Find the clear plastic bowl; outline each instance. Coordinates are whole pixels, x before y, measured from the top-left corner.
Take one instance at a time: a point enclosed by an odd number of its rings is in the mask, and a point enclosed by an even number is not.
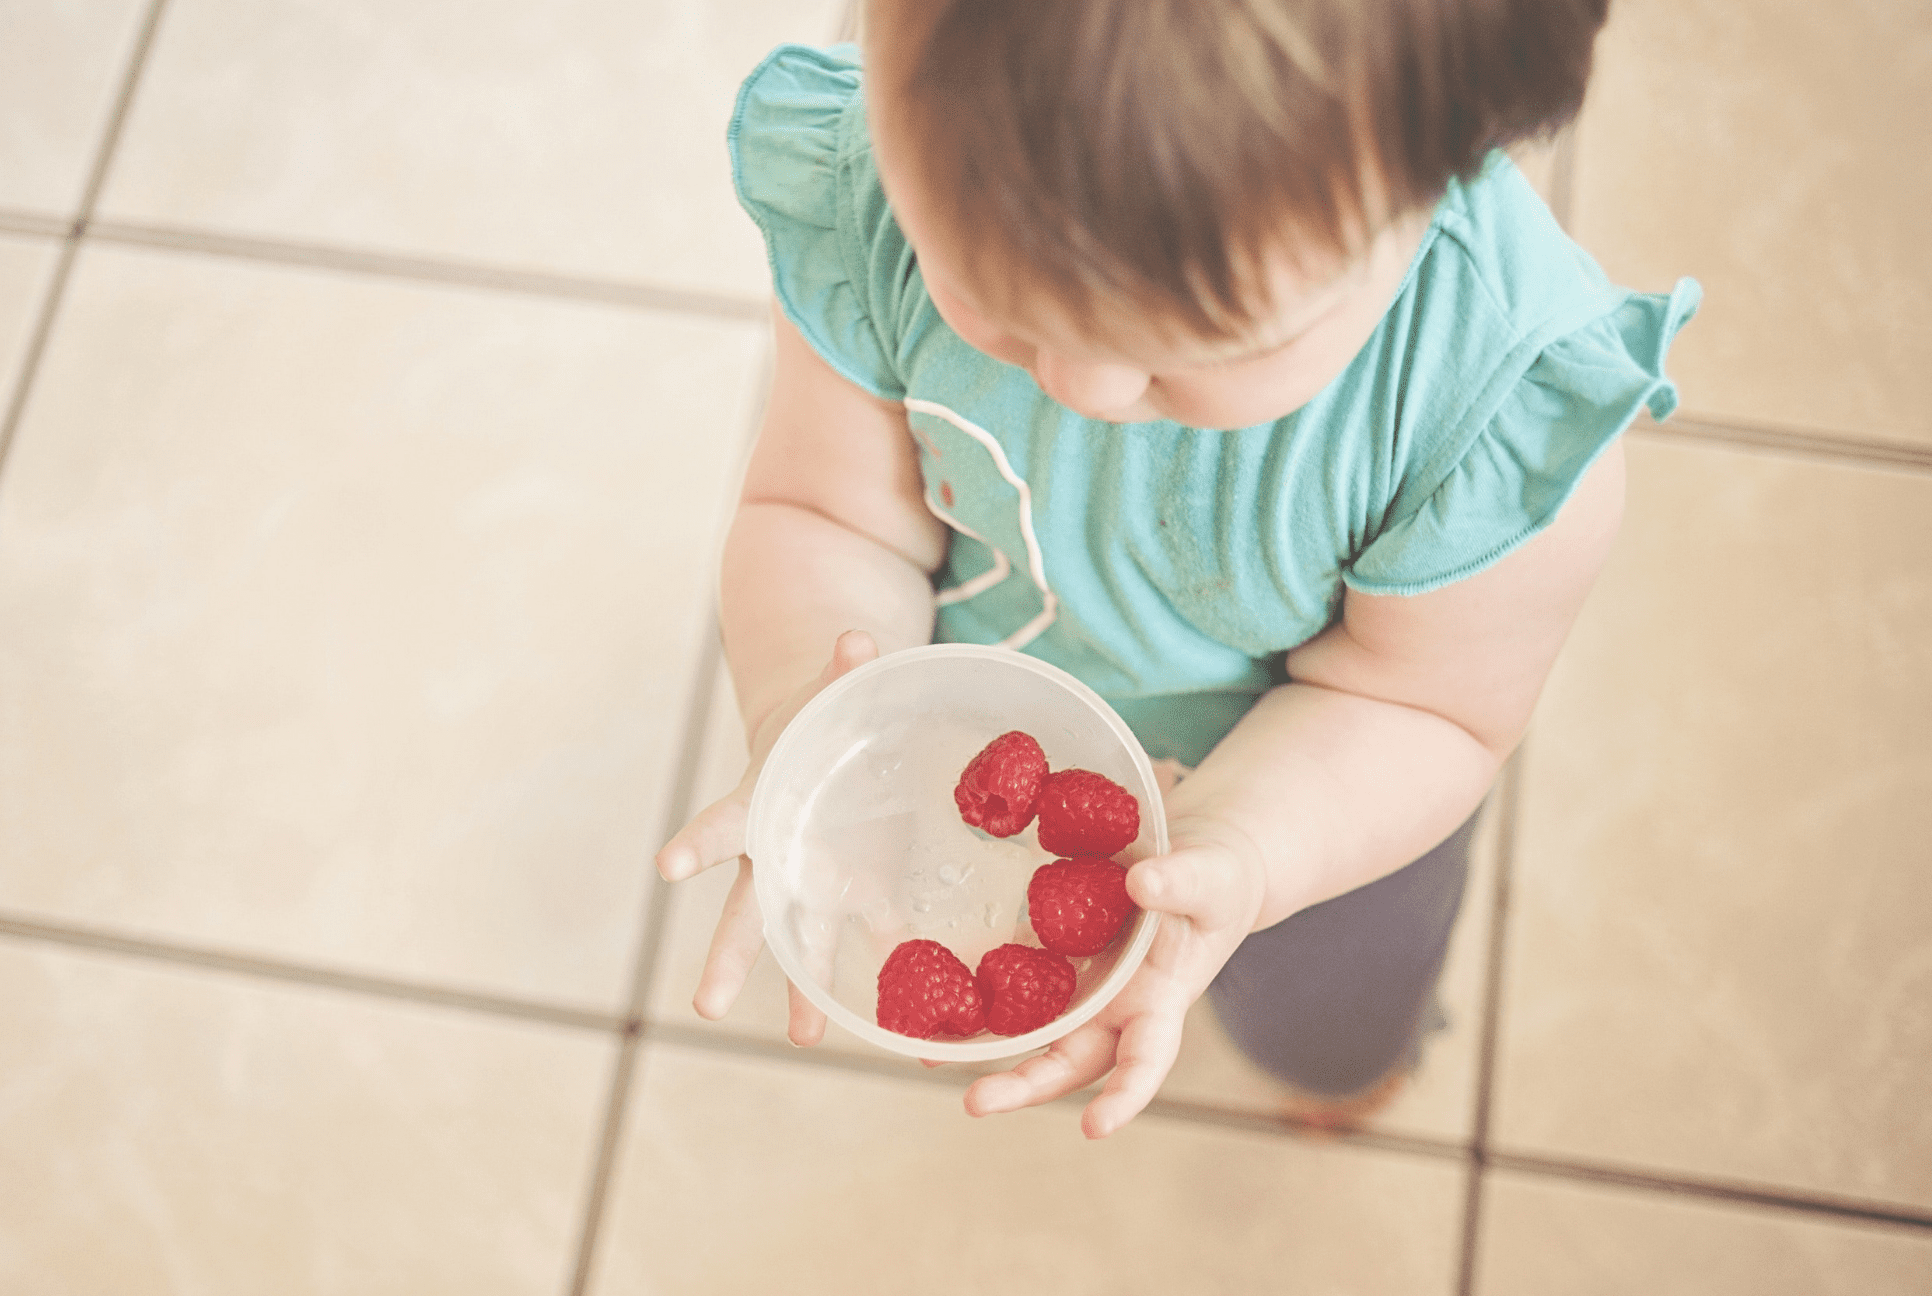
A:
[[[1022,729],[1042,744],[1051,770],[1076,767],[1099,772],[1134,793],[1141,806],[1141,835],[1118,857],[1124,864],[1167,852],[1166,824],[1158,785],[1148,758],[1127,726],[1097,694],[1061,669],[1009,649],[952,644],[906,650],[881,657],[836,680],[800,711],[774,744],[755,788],[745,832],[767,944],[790,981],[845,1030],[894,1053],[941,1061],[978,1061],[1012,1056],[1045,1046],[1092,1018],[1125,984],[1152,943],[1158,915],[1143,911],[1101,955],[1072,959],[1078,975],[1074,996],[1062,1017],[1024,1036],[918,1040],[876,1025],[877,971],[897,944],[914,938],[936,939],[974,969],[985,952],[1007,942],[1038,945],[1024,911],[1027,884],[1035,868],[1055,858],[1038,847],[1033,826],[1009,839],[993,839],[962,822],[951,794],[965,766],[993,737]]]

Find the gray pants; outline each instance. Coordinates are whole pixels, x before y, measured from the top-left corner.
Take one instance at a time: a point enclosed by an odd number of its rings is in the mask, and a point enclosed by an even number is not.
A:
[[[1443,1024],[1433,996],[1465,885],[1468,851],[1475,821],[1473,816],[1441,844],[1395,873],[1301,912],[1246,939],[1208,989],[1208,999],[1236,1045],[1257,1065],[1309,1093],[1337,1097],[1361,1094],[1397,1068],[1414,1067],[1424,1035]]]

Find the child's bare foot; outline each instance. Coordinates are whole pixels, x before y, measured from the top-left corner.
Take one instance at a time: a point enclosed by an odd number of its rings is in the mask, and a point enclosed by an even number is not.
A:
[[[1402,1093],[1410,1078],[1407,1069],[1399,1068],[1360,1093],[1341,1097],[1314,1094],[1294,1089],[1288,1089],[1279,1112],[1302,1126],[1324,1135],[1333,1135],[1360,1129],[1367,1121],[1388,1107]]]

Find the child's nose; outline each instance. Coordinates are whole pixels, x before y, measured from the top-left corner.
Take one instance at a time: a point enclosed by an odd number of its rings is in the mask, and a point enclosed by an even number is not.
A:
[[[1033,374],[1041,389],[1059,403],[1086,417],[1104,419],[1123,413],[1136,404],[1146,392],[1150,381],[1149,373],[1121,365],[1073,360],[1045,348],[1036,351]]]

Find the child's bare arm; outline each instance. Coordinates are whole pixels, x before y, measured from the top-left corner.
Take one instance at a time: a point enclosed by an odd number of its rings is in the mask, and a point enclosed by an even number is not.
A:
[[[1473,810],[1525,728],[1545,677],[1608,551],[1621,517],[1623,486],[1621,448],[1612,446],[1550,528],[1483,573],[1412,599],[1347,594],[1341,622],[1288,657],[1291,682],[1268,693],[1167,800],[1171,852],[1133,867],[1128,889],[1139,904],[1166,914],[1143,969],[1099,1017],[1012,1071],[985,1077],[968,1092],[967,1109],[977,1115],[1047,1102],[1113,1073],[1082,1122],[1091,1137],[1124,1125],[1151,1100],[1177,1055],[1182,1018],[1247,934],[1402,867],[1442,840]]]
[[[1370,881],[1418,857],[1449,834],[1472,811],[1525,730],[1546,676],[1611,546],[1622,516],[1624,477],[1620,442],[1605,453],[1549,528],[1484,572],[1431,593],[1408,598],[1348,593],[1340,622],[1288,656],[1289,683],[1266,698],[1176,793],[1176,814],[1205,813],[1228,817],[1270,848],[1269,892],[1258,922],[1263,926]]]
[[[747,733],[751,761],[738,787],[693,818],[658,853],[659,872],[674,882],[741,856],[750,794],[767,751],[792,715],[822,687],[874,655],[930,641],[935,607],[929,577],[945,553],[945,527],[924,507],[918,467],[903,408],[865,393],[831,369],[775,309],[776,349],[771,393],[725,550],[721,581],[721,613],[726,651]],[[722,1017],[734,1001],[763,943],[748,869],[743,867],[721,914],[693,1005],[706,1018]],[[816,1042],[824,1028],[824,1015],[794,990],[791,999],[790,1037],[801,1045]]]
[[[721,596],[725,646],[744,717],[751,728],[824,665],[835,636],[848,629],[866,629],[886,652],[931,641],[933,603],[929,577],[945,554],[945,528],[923,505],[918,465],[902,406],[869,395],[832,370],[779,311],[773,310],[776,347],[772,390],[724,554]]]

